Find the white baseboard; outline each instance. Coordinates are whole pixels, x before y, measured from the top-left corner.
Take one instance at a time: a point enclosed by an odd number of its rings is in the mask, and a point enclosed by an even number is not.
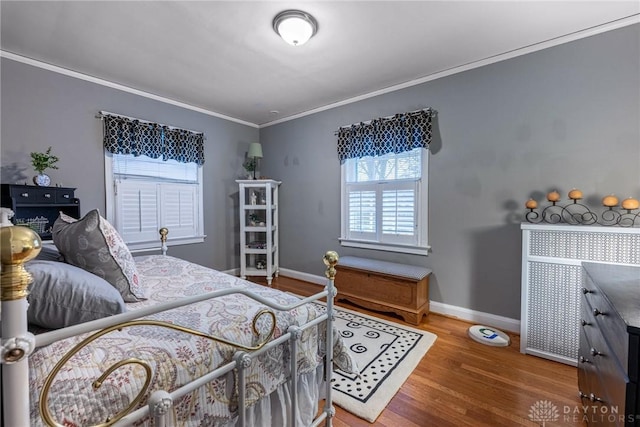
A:
[[[430,301],[430,311],[435,313],[460,319],[461,320],[480,324],[497,328],[511,332],[520,333],[520,322],[519,320],[496,315],[489,313],[481,312],[462,307],[447,304],[433,301]],[[284,276],[320,285],[324,285],[327,279],[322,276],[314,275],[284,268],[280,268],[280,274]]]
[[[321,276],[314,275],[284,268],[279,268],[279,275],[288,277],[324,286],[327,280],[325,277]],[[231,275],[240,277],[240,268],[236,268],[223,271],[221,272]]]
[[[320,285],[326,285],[327,281],[327,277],[315,275],[285,268],[280,268],[279,273],[280,275],[300,280]]]
[[[462,307],[445,304],[440,302],[430,301],[430,311],[436,313],[457,318],[461,320],[467,321],[497,328],[511,332],[520,334],[520,320],[509,318],[488,313],[477,311]]]

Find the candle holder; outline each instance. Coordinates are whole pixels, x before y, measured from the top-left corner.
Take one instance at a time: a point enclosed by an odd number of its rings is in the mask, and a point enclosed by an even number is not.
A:
[[[559,194],[555,190],[547,194],[547,200],[552,204],[538,211],[538,203],[530,198],[525,205],[528,210],[525,215],[526,222],[557,224],[561,223],[573,225],[593,225],[631,227],[640,226],[640,212],[633,212],[640,208],[640,202],[633,198],[625,199],[618,209],[618,199],[613,195],[604,197],[602,202],[606,209],[599,216],[586,205],[578,201],[583,198],[580,190],[572,189],[568,194],[571,201],[563,205],[559,204]]]

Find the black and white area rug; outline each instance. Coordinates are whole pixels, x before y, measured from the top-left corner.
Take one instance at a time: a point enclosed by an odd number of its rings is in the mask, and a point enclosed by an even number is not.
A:
[[[365,420],[373,423],[400,388],[438,337],[434,334],[339,307],[335,307],[335,325],[347,346],[356,359],[360,371],[359,375],[349,374],[339,370],[335,370],[332,378],[334,403]],[[323,306],[318,305],[322,311],[327,309]]]

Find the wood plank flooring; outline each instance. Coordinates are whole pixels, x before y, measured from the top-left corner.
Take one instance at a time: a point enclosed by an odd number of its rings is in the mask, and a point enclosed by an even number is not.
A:
[[[580,410],[581,404],[578,394],[576,368],[519,352],[519,336],[510,332],[511,346],[499,348],[483,345],[468,338],[467,330],[471,323],[431,313],[418,328],[437,334],[438,338],[421,362],[373,425],[390,427],[457,427],[462,426],[487,427],[536,426],[543,425],[542,421],[533,422],[529,417],[533,405],[540,401],[547,401],[556,407],[558,416],[555,421],[545,421],[544,426],[585,426]],[[280,276],[274,279],[272,287],[304,296],[308,296],[322,289],[319,285]],[[355,427],[372,425],[336,406],[336,414],[333,421],[334,427]],[[373,312],[345,303],[337,305],[400,323],[404,323],[400,317]],[[248,279],[266,285],[264,278]]]

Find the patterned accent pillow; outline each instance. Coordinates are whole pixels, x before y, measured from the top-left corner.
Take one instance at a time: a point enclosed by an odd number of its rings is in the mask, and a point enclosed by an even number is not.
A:
[[[61,212],[59,217],[53,225],[52,234],[54,243],[67,263],[79,267],[104,279],[116,288],[122,296],[125,302],[136,302],[146,298],[146,290],[141,282],[133,257],[125,243],[115,228],[94,209],[86,214],[82,219],[76,220]]]

